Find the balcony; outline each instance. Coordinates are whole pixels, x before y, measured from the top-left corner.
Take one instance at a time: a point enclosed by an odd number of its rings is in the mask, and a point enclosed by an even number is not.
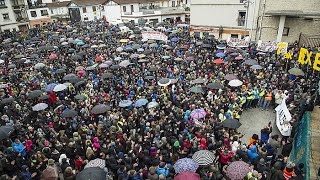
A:
[[[47,7],[47,4],[31,4],[33,5],[29,5],[29,9],[32,9],[43,8]]]
[[[26,7],[25,6],[24,4],[13,4],[12,6],[13,10],[20,10]]]

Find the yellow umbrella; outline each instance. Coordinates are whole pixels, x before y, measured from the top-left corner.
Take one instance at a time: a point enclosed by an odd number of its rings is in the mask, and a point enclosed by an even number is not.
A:
[[[118,42],[122,43],[126,43],[130,40],[128,39],[122,39]]]

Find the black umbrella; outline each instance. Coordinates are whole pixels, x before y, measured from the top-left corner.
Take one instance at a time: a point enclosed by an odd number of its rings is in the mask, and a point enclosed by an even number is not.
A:
[[[31,91],[28,95],[28,98],[31,99],[36,98],[42,95],[43,93],[43,91],[39,90],[33,90],[35,91]]]
[[[212,48],[212,45],[210,44],[203,44],[202,47],[205,48]]]
[[[1,101],[1,104],[8,104],[13,102],[14,100],[14,98],[12,97],[8,97],[10,98],[6,98]]]
[[[234,129],[239,128],[242,124],[236,119],[227,119],[222,122],[223,127],[230,128],[230,129]]]
[[[83,58],[81,56],[77,54],[77,55],[72,56],[71,59],[76,60],[81,60]]]
[[[91,168],[86,168],[77,175],[76,178],[78,180],[106,180],[107,178],[107,172],[106,172],[102,169],[98,167],[89,167]]]
[[[77,116],[78,113],[74,110],[72,109],[70,110],[66,110],[62,112],[61,117],[66,118],[72,118],[76,116]]]
[[[143,54],[148,55],[152,54],[152,51],[150,49],[146,49],[143,53]]]
[[[104,79],[112,78],[113,76],[113,74],[108,72],[103,74],[102,74],[101,78]]]
[[[156,78],[153,76],[146,76],[145,79],[150,80],[152,80]]]
[[[111,69],[115,70],[120,68],[120,66],[118,65],[114,65],[110,66],[110,68]]]
[[[2,140],[8,138],[13,131],[14,131],[14,127],[9,125],[5,126],[1,126],[0,129],[0,140]]]
[[[74,84],[80,81],[80,78],[76,77],[74,78],[72,78],[68,80],[70,83]]]
[[[86,98],[86,96],[79,94],[74,97],[74,98],[78,100],[85,100]]]
[[[76,87],[78,87],[86,83],[86,82],[82,80],[76,83],[75,84]]]
[[[223,89],[223,85],[217,82],[213,82],[215,83],[209,83],[207,86],[207,88],[212,89]]]
[[[102,114],[111,109],[111,107],[104,104],[100,104],[98,105],[97,105],[91,109],[91,113],[96,114]]]
[[[43,95],[41,96],[37,99],[44,100],[49,99],[49,96],[47,95]]]
[[[154,66],[151,66],[149,69],[150,72],[154,72],[158,70],[158,68]]]
[[[68,81],[72,79],[76,78],[78,77],[74,74],[68,74],[64,76],[63,79],[64,80]]]
[[[58,69],[56,71],[57,74],[62,74],[66,72],[66,70],[62,68]]]
[[[249,59],[245,60],[243,64],[250,65],[250,66],[255,65],[259,65],[259,64],[256,60],[252,59]]]

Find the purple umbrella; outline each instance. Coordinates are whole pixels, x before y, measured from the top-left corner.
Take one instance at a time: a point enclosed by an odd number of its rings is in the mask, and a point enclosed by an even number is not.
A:
[[[190,115],[192,117],[190,118],[196,119],[200,119],[205,117],[207,113],[206,112],[205,110],[201,108],[202,109],[196,109],[192,111]]]

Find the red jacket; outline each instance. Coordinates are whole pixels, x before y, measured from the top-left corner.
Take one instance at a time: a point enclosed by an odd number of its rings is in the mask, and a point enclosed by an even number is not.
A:
[[[222,165],[227,165],[228,163],[229,161],[230,163],[232,156],[233,158],[233,154],[234,153],[230,152],[227,154],[226,154],[221,150],[219,150],[219,160]]]

